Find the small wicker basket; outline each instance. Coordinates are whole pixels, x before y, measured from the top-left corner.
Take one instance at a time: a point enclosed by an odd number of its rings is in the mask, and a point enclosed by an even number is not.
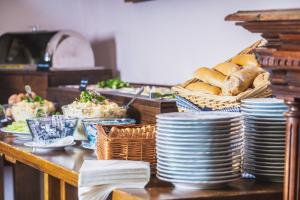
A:
[[[97,125],[98,132],[96,145],[97,147],[97,158],[100,160],[108,160],[112,159],[125,160],[138,160],[145,161],[150,163],[151,171],[152,175],[156,173],[156,157],[155,140],[155,136],[156,130],[154,125]]]

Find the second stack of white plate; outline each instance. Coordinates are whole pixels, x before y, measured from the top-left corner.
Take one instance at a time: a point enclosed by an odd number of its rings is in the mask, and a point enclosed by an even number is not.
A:
[[[287,111],[287,107],[282,100],[271,98],[257,98],[255,99],[247,99],[242,101],[242,112],[244,116],[245,124],[245,139],[244,170],[253,175],[258,179],[265,181],[276,182],[283,182],[284,168],[285,144],[285,135],[286,121],[283,113]]]
[[[236,180],[241,177],[241,167],[242,145],[243,140],[241,114],[239,113],[217,112],[188,112],[186,113],[169,113],[157,115],[157,132],[156,139],[157,161],[157,177],[162,180],[170,182],[174,184],[178,187],[197,188],[213,188],[223,186],[228,183]]]

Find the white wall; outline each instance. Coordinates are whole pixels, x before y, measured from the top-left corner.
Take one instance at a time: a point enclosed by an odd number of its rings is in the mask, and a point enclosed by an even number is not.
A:
[[[173,84],[181,82],[191,77],[192,72],[199,66],[211,66],[225,60],[257,40],[259,35],[251,34],[230,22],[223,21],[225,16],[238,10],[244,10],[300,7],[300,0],[156,0],[137,4],[125,3],[121,0],[5,0],[0,0],[0,32],[27,30],[30,25],[38,24],[44,29],[72,29],[78,31],[87,37],[93,43],[105,44],[106,40],[114,39],[116,47],[116,59],[113,54],[113,47],[108,51],[101,47],[96,49],[96,56],[99,64],[111,66],[116,64],[121,73],[122,78],[127,81],[136,82],[168,84]],[[116,62],[110,60],[115,58]]]

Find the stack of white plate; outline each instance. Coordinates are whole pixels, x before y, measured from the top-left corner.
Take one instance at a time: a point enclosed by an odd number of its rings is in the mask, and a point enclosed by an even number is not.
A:
[[[287,107],[282,100],[271,98],[257,98],[255,99],[247,99],[242,101],[242,112],[244,116],[245,124],[245,141],[244,170],[259,179],[272,182],[283,182],[284,168],[285,142],[285,134],[286,122],[284,114],[287,110]]]
[[[185,113],[169,113],[157,115],[157,132],[156,139],[157,161],[157,177],[162,180],[172,182],[176,187],[199,188],[214,188],[219,187],[236,180],[241,177],[241,160],[243,145],[242,121],[240,113],[218,112],[189,112]]]

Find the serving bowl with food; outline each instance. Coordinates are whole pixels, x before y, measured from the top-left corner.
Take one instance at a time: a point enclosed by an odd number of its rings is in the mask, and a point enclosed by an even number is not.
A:
[[[34,142],[27,143],[26,146],[39,147],[41,148],[44,147],[50,148],[53,147],[55,148],[68,146],[74,144],[74,132],[79,118],[72,118],[66,117],[62,115],[54,115],[50,117],[43,117],[39,118],[27,119],[26,121],[30,130]]]
[[[47,100],[35,94],[35,92],[25,93],[20,93],[11,95],[8,100],[8,104],[1,107],[4,111],[5,121],[6,126],[1,128],[1,132],[8,134],[11,134],[20,138],[26,139],[31,138],[30,132],[27,124],[25,120],[39,117],[48,116],[54,113],[56,109],[55,108],[54,103]]]
[[[82,125],[82,119],[91,118],[122,118],[126,116],[127,110],[123,107],[107,99],[101,95],[94,91],[82,91],[79,98],[70,104],[62,106],[63,115],[69,117],[75,117],[79,118],[79,120],[75,134],[75,138],[78,140],[86,140],[87,138],[84,132]]]

